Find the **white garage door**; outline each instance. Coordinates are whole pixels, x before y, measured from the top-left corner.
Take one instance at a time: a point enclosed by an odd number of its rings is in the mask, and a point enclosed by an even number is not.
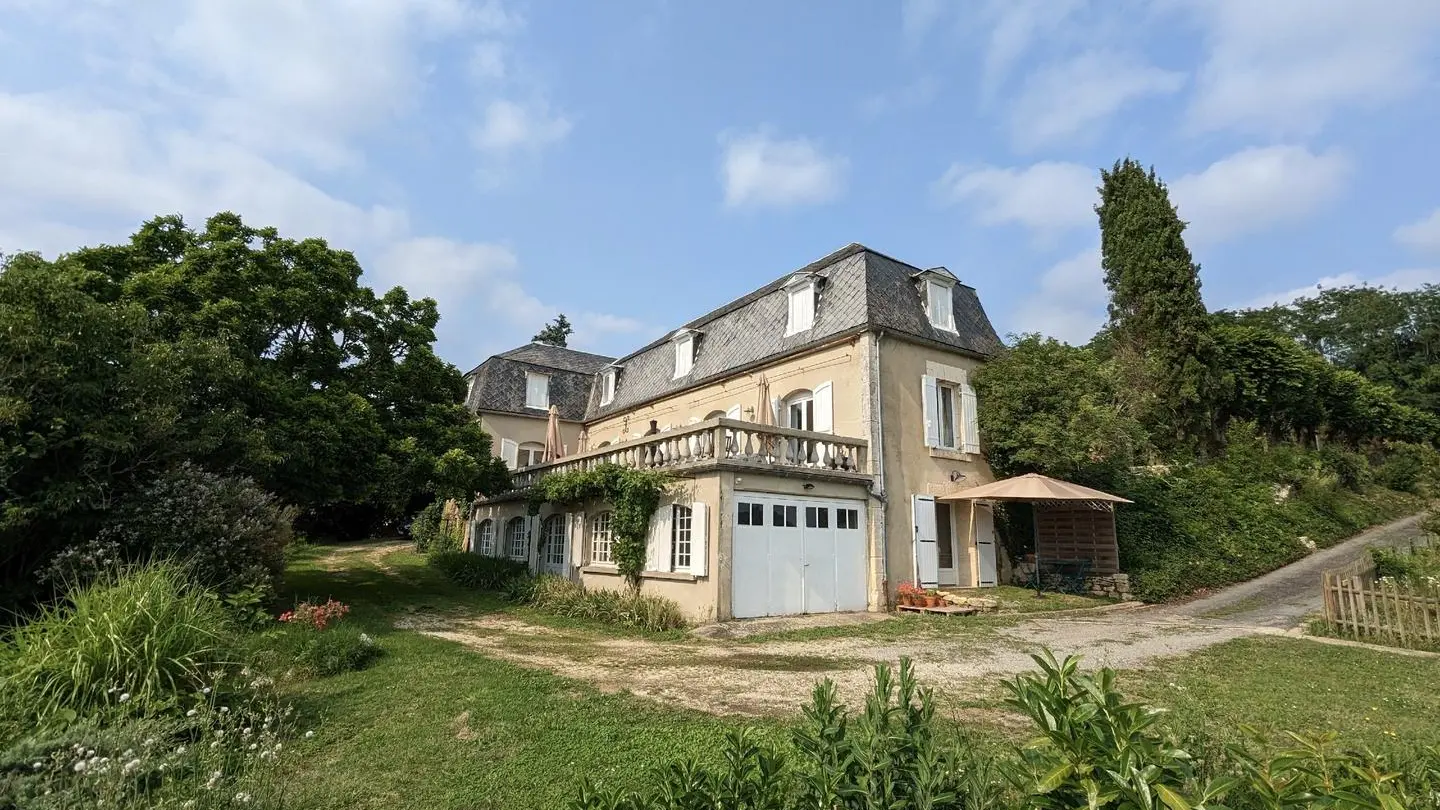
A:
[[[736,618],[866,610],[866,503],[862,500],[836,500],[735,493],[732,613]]]

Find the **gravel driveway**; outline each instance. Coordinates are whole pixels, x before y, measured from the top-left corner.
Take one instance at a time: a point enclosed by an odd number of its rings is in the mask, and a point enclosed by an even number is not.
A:
[[[818,679],[831,678],[847,701],[858,701],[869,687],[874,665],[908,656],[916,661],[919,678],[942,695],[964,700],[995,696],[998,679],[1034,669],[1029,655],[1047,647],[1057,655],[1082,654],[1088,666],[1139,667],[1155,659],[1187,654],[1234,638],[1292,628],[1319,607],[1319,570],[1352,560],[1372,544],[1397,545],[1416,535],[1416,518],[1407,518],[1372,530],[1263,577],[1181,605],[1126,607],[1100,613],[981,619],[947,618],[936,622],[962,622],[899,635],[872,632],[887,619],[854,616],[855,630],[831,638],[750,642],[695,638],[679,641],[611,637],[583,631],[552,629],[497,615],[458,619],[416,613],[397,625],[464,644],[490,656],[589,682],[604,691],[626,691],[667,703],[719,714],[767,715],[793,712]],[[837,617],[816,617],[814,625],[834,625]]]

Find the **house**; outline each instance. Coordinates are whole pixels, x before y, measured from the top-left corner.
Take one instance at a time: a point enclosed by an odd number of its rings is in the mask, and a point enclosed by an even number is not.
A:
[[[535,516],[528,515],[524,489],[545,474],[612,463],[673,471],[680,483],[652,519],[642,591],[672,598],[699,620],[885,608],[902,581],[966,587],[994,585],[998,577],[993,518],[987,506],[956,508],[936,497],[995,480],[980,450],[976,400],[970,375],[1002,346],[974,290],[943,267],[921,269],[854,243],[683,325],[664,337],[618,360],[532,345],[490,358],[471,374],[470,407],[482,417],[511,469],[514,490],[476,502],[470,515],[470,546],[474,551],[528,560],[532,567],[601,587],[625,587],[611,559],[610,510],[601,502],[568,509],[549,503]],[[558,404],[569,454],[548,465],[521,450],[543,440],[542,403]]]
[[[493,449],[512,470],[537,464],[542,459],[550,405],[557,406],[562,442],[572,453],[577,449],[595,376],[614,359],[546,344],[532,343],[491,357],[466,374],[467,387],[466,406],[478,416],[482,428],[493,438]]]

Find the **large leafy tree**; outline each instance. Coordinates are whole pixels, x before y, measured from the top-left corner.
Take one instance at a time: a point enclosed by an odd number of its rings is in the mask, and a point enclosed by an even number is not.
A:
[[[26,569],[47,551],[39,535],[61,543],[84,536],[116,498],[185,459],[217,473],[245,475],[302,510],[301,526],[342,534],[360,534],[431,499],[436,492],[494,491],[506,475],[477,424],[459,403],[464,389],[460,373],[433,352],[438,312],[432,299],[412,299],[399,287],[380,295],[360,283],[362,269],[353,255],[317,239],[289,240],[270,228],[251,228],[233,214],[218,214],[196,231],[174,216],[147,222],[126,244],[79,250],[52,263],[27,254],[8,260],[0,277],[0,328],[8,337],[0,354],[0,418],[6,571]]]
[[[1127,157],[1101,173],[1100,202],[1096,207],[1101,233],[1102,269],[1110,292],[1108,337],[1127,377],[1124,392],[1132,398],[1132,406],[1145,416],[1157,441],[1173,446],[1213,444],[1216,438],[1210,403],[1216,383],[1213,369],[1215,355],[1209,317],[1200,294],[1199,270],[1182,238],[1185,227],[1169,198],[1168,189],[1152,170]]]
[[[1033,471],[1063,477],[1093,480],[1106,473],[1145,459],[1149,444],[1142,424],[1125,411],[1117,395],[1116,364],[1102,360],[1093,350],[1068,345],[1036,335],[1024,335],[1002,355],[983,366],[976,378],[981,423],[985,428],[987,458],[1001,476]]]

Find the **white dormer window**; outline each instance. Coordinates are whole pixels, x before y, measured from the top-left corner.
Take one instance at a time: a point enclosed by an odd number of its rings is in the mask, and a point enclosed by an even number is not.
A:
[[[601,382],[601,405],[607,405],[613,402],[616,393],[617,369],[611,368],[606,370],[602,373]]]
[[[788,312],[785,336],[790,336],[811,329],[814,324],[816,297],[816,285],[812,278],[788,287]]]
[[[953,312],[952,291],[952,285],[948,284],[943,281],[932,278],[926,280],[926,303],[927,315],[930,322],[936,328],[952,332],[956,331]]]
[[[466,400],[468,402],[473,400],[478,381],[478,375],[473,375],[468,378],[468,382]]]
[[[673,338],[674,354],[674,371],[673,378],[678,379],[690,373],[693,368],[695,353],[695,332],[686,330],[678,334]]]
[[[526,392],[525,407],[544,410],[548,410],[549,404],[548,390],[549,376],[532,372],[526,372]]]

